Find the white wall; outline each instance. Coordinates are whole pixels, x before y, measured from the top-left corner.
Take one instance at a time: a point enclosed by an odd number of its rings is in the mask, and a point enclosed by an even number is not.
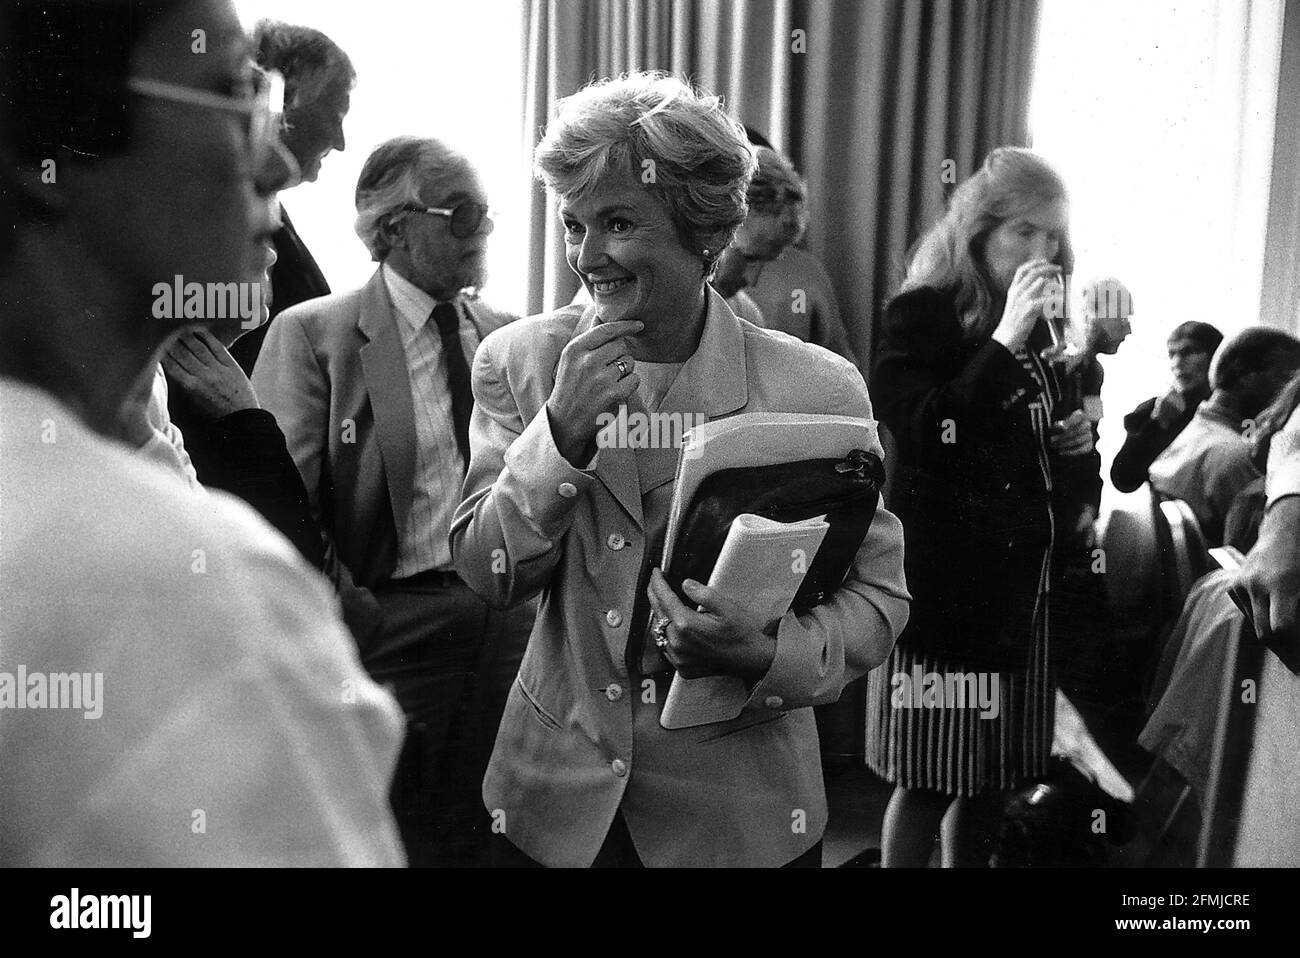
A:
[[[492,205],[501,212],[491,241],[486,299],[516,312],[523,308],[525,283],[521,271],[524,260],[523,201],[529,176],[521,129],[523,72],[522,5],[518,0],[366,0],[360,3],[325,3],[318,0],[234,0],[239,14],[249,27],[262,16],[319,28],[348,53],[359,75],[344,128],[347,150],[327,156],[318,180],[286,192],[281,199],[335,291],[361,285],[376,266],[352,229],[354,185],[369,150],[390,136],[405,134],[437,137],[460,149],[475,163],[487,187]]]
[[[1077,277],[1110,272],[1127,282],[1135,301],[1134,332],[1116,357],[1106,359],[1102,453],[1106,468],[1123,439],[1122,416],[1143,400],[1169,388],[1165,340],[1172,327],[1191,319],[1212,323],[1228,335],[1259,320],[1283,7],[1281,0],[1045,0],[1031,114],[1032,143],[1061,170],[1071,194],[1071,227],[1078,257]]]

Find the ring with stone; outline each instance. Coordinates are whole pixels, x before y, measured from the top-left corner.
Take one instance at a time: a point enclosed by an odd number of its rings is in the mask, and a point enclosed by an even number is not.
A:
[[[626,377],[629,371],[628,365],[625,361],[620,359],[615,364],[620,373],[620,378]]]
[[[669,624],[669,620],[660,616],[655,623],[652,630],[656,646],[661,649],[667,648],[668,644],[667,631]]]

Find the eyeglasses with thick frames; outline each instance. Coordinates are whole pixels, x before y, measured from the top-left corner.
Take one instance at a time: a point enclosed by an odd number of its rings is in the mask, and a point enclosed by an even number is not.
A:
[[[445,217],[449,217],[452,235],[459,239],[469,238],[477,233],[486,221],[487,225],[486,234],[490,235],[494,227],[494,213],[487,205],[471,202],[464,202],[453,208],[439,208],[412,206],[403,207],[406,212],[421,213]]]
[[[256,78],[254,94],[250,97],[232,97],[196,88],[143,77],[131,77],[126,82],[126,88],[136,95],[166,102],[232,113],[245,117],[247,122],[246,131],[251,150],[254,170],[260,170],[268,155],[277,146],[284,109],[284,78],[276,71],[264,71]],[[284,160],[288,162],[292,159],[286,149]]]

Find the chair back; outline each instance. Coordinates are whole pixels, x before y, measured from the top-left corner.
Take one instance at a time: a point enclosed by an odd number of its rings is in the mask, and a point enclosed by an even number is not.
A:
[[[1158,599],[1158,553],[1155,521],[1152,512],[1149,493],[1142,491],[1125,494],[1106,489],[1106,510],[1102,519],[1099,540],[1106,562],[1106,573],[1103,578],[1108,602],[1116,623],[1144,623],[1153,615]]]
[[[1160,574],[1163,618],[1167,621],[1178,616],[1194,583],[1211,569],[1211,562],[1205,540],[1196,517],[1187,503],[1176,499],[1161,500],[1156,498],[1153,505],[1160,562]]]

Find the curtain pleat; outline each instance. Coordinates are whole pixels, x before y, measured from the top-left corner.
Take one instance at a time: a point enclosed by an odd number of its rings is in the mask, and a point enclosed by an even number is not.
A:
[[[1300,232],[1300,119],[1294,106],[1300,99],[1300,4],[1288,3],[1285,8],[1281,42],[1271,179],[1262,273],[1260,322],[1300,336],[1300,245],[1295,241]]]
[[[1028,145],[1027,118],[1039,0],[553,0],[528,0],[525,138],[531,151],[554,112],[556,101],[593,79],[636,69],[662,69],[688,77],[705,90],[722,95],[736,118],[767,136],[799,166],[810,186],[808,248],[822,259],[834,282],[855,349],[868,372],[873,333],[882,304],[897,289],[906,249],[938,213],[951,186],[942,176],[946,159],[954,161],[958,180],[972,173],[989,149],[1002,144]],[[569,301],[578,286],[564,260],[562,238],[544,191],[536,183],[531,195],[528,308],[539,312]],[[807,52],[797,52],[791,34],[801,30]]]

